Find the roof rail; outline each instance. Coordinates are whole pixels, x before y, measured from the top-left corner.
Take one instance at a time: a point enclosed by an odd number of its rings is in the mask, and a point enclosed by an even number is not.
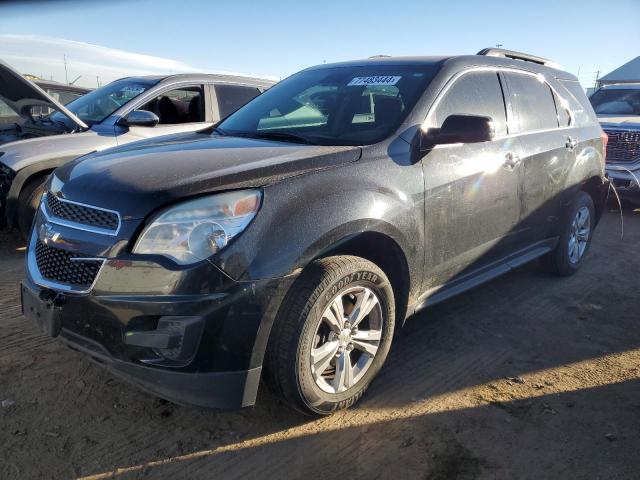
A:
[[[488,56],[506,58],[525,61],[547,66],[554,68],[561,68],[560,65],[548,59],[530,54],[499,48],[486,48],[479,51],[476,55],[481,55]]]

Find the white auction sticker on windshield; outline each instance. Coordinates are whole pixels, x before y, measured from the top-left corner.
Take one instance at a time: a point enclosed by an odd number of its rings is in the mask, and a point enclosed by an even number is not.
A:
[[[373,86],[394,85],[403,77],[399,76],[369,76],[367,77],[356,77],[351,80],[346,86]]]

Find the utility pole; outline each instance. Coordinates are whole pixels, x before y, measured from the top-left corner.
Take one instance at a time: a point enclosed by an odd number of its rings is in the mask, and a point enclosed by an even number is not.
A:
[[[97,74],[96,76],[97,86],[99,89],[101,86],[100,82],[100,78]]]
[[[602,71],[598,70],[597,69],[596,74],[594,86],[594,89],[596,89],[598,88],[598,84],[599,76],[601,72]]]
[[[499,43],[497,44],[496,45],[497,48],[502,48],[503,46],[503,44]]]
[[[69,85],[68,75],[67,64],[66,55],[63,55],[64,64],[65,74],[65,80],[67,85]]]

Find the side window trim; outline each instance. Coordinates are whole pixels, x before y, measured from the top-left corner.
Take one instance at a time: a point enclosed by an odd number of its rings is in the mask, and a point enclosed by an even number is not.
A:
[[[515,128],[516,117],[514,111],[511,93],[507,79],[503,71],[499,70],[497,72],[500,82],[502,89],[504,102],[505,102],[506,121],[507,127],[507,136],[516,134],[514,132]]]
[[[507,135],[500,137],[496,137],[496,139],[506,138],[517,135],[524,135],[555,130],[569,129],[575,127],[575,116],[565,97],[560,94],[559,90],[552,85],[546,77],[542,76],[546,85],[562,100],[565,101],[567,110],[570,118],[570,122],[568,126],[532,131],[513,133],[509,131],[510,120],[509,113],[511,112],[512,123],[517,119],[513,111],[513,106],[511,100],[511,94],[508,87],[508,81],[502,73],[513,73],[533,76],[538,77],[541,75],[530,71],[507,67],[499,67],[481,66],[479,67],[471,67],[455,73],[438,93],[434,101],[429,107],[421,126],[426,126],[430,120],[440,102],[448,91],[458,79],[467,74],[475,72],[490,71],[496,72],[499,76],[507,113]],[[511,123],[512,127],[515,124]]]
[[[124,117],[141,106],[146,104],[155,98],[169,91],[177,89],[195,87],[200,88],[204,88],[205,84],[204,82],[192,81],[179,81],[160,86],[158,85],[151,88],[135,99],[135,100],[124,105],[114,112],[111,116]]]
[[[562,105],[562,100],[556,92],[552,90],[553,94],[552,93],[553,100],[556,108],[556,112],[558,123],[559,128],[571,126],[571,118],[570,111],[568,107]],[[561,113],[561,109],[564,109],[567,113],[568,118],[569,116],[569,125],[560,125]]]
[[[498,69],[490,67],[473,67],[455,73],[447,82],[437,95],[435,100],[429,108],[422,125],[428,125],[432,120],[433,115],[435,115],[442,100],[445,99],[450,90],[465,76],[477,73],[493,73],[496,77],[500,91],[503,107],[503,111],[505,114],[504,121],[508,122],[506,99],[506,93]],[[505,135],[496,136],[496,139],[504,137]]]

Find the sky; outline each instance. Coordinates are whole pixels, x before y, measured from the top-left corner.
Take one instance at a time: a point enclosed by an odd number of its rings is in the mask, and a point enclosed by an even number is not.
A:
[[[592,86],[599,70],[601,76],[640,55],[640,0],[522,0],[378,1],[342,0],[253,2],[241,0],[226,2],[210,0],[113,0],[109,1],[89,0],[10,1],[0,0],[0,58],[20,71],[63,82],[76,80],[77,85],[93,87],[126,75],[199,71],[235,73],[280,79],[308,66],[384,54],[391,55],[450,55],[475,53],[483,48],[497,45],[550,58],[578,76],[585,87]]]

